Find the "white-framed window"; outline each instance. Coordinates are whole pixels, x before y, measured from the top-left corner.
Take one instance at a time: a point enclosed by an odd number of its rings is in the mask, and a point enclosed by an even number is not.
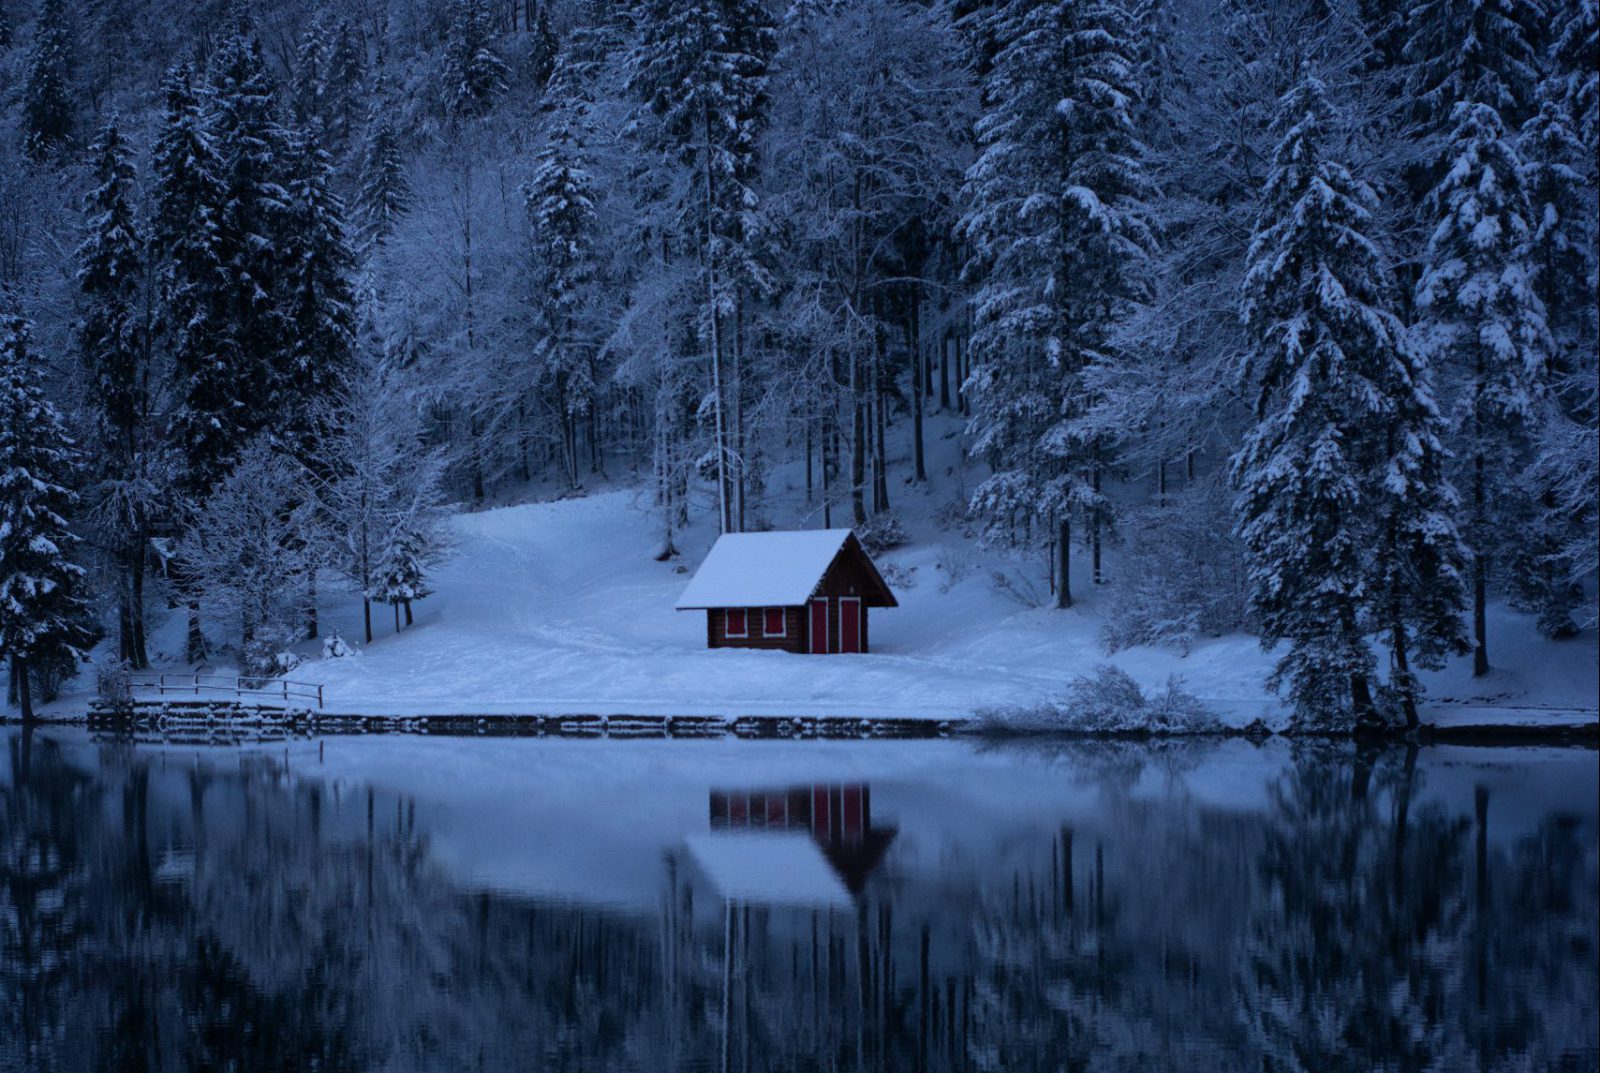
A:
[[[786,611],[781,607],[768,607],[763,609],[763,636],[769,638],[784,638],[787,632]]]
[[[727,608],[725,612],[725,635],[729,638],[747,638],[749,634],[748,610],[743,608]]]

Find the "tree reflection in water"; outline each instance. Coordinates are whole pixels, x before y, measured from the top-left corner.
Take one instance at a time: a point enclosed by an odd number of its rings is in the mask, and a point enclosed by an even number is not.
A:
[[[71,757],[49,734],[7,732],[8,773],[0,797],[0,1068],[24,1070],[930,1070],[1575,1070],[1596,1068],[1597,851],[1592,812],[1548,810],[1501,839],[1488,781],[1459,800],[1424,793],[1433,766],[1427,753],[1302,747],[1272,784],[1266,807],[1224,809],[1149,788],[1175,776],[1191,754],[1147,746],[1077,746],[1050,761],[1088,790],[1092,808],[942,856],[937,870],[910,868],[916,840],[872,815],[870,787],[823,785],[711,790],[705,827],[662,849],[658,913],[475,889],[451,876],[428,843],[428,809],[402,793],[303,777],[258,754],[225,753],[214,764],[115,743]],[[743,845],[770,862],[775,847],[816,873],[809,894],[783,889],[784,872],[738,875]],[[691,835],[743,838],[696,851]]]

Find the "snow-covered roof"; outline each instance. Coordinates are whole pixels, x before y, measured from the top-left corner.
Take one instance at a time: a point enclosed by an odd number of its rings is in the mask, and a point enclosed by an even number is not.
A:
[[[815,906],[850,906],[850,893],[811,835],[799,832],[740,832],[690,836],[685,841],[695,861],[725,899],[737,902]]]
[[[678,610],[726,607],[792,606],[805,604],[851,533],[849,529],[825,529],[722,534],[675,605]]]

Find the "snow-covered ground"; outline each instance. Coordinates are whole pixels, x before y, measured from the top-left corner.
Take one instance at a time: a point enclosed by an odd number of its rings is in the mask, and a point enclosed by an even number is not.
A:
[[[714,540],[714,519],[702,509],[690,531],[676,535],[680,558],[658,563],[658,517],[645,490],[616,486],[585,497],[499,507],[454,518],[455,549],[436,574],[436,594],[416,605],[416,625],[395,635],[389,608],[374,606],[375,641],[347,659],[308,659],[290,677],[324,684],[328,712],[403,716],[429,714],[570,714],[791,715],[962,717],[986,706],[1031,704],[1057,696],[1072,678],[1112,662],[1149,689],[1175,675],[1233,724],[1282,720],[1283,708],[1262,686],[1274,657],[1245,635],[1203,641],[1186,655],[1168,648],[1135,648],[1107,657],[1098,639],[1102,621],[1085,564],[1076,567],[1078,604],[1069,611],[1027,606],[996,588],[992,572],[1020,566],[935,522],[936,513],[961,495],[953,422],[930,421],[930,486],[895,485],[894,505],[912,540],[878,558],[900,600],[900,608],[872,611],[870,654],[813,656],[706,648],[704,611],[674,611],[674,605]],[[1557,644],[1540,640],[1529,617],[1499,606],[1491,618],[1491,652],[1496,668],[1487,679],[1472,680],[1468,659],[1428,676],[1428,717],[1440,722],[1488,724],[1594,722],[1600,683],[1595,633]],[[797,474],[779,472],[772,484],[775,523],[796,527],[821,527]],[[322,623],[351,641],[360,640],[360,604],[347,598],[323,608]],[[173,612],[156,630],[156,656],[182,651],[183,617]],[[83,691],[56,702],[57,711],[82,710],[88,696]],[[93,687],[88,673],[74,684],[81,691]]]

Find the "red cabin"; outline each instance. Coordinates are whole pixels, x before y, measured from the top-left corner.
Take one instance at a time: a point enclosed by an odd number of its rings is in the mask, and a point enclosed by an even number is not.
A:
[[[895,597],[851,529],[834,529],[726,534],[719,538],[675,606],[679,610],[706,610],[708,646],[774,649],[799,653],[863,653],[869,650],[868,609],[898,606]]]

